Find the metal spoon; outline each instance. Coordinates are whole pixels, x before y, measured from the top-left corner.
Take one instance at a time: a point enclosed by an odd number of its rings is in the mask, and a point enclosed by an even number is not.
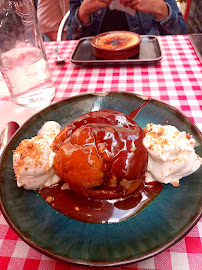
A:
[[[19,127],[19,126],[16,122],[12,121],[8,123],[7,123],[3,130],[2,131],[0,135],[0,157],[2,153],[9,140],[11,137],[16,131]]]
[[[58,47],[56,46],[54,46],[53,49],[55,53],[57,56],[56,63],[60,64],[58,63],[64,63],[66,60],[60,57],[60,56],[58,52]]]

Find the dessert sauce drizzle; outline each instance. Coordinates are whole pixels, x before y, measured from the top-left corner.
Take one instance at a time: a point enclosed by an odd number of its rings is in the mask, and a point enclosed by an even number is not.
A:
[[[88,198],[71,189],[63,189],[62,187],[64,183],[62,180],[60,183],[56,185],[49,188],[44,188],[38,191],[44,200],[48,202],[55,209],[65,215],[69,217],[83,222],[94,223],[108,223],[119,222],[127,219],[136,214],[152,201],[162,190],[163,184],[155,182],[149,184],[145,184],[144,181],[142,183],[137,189],[136,191],[127,197],[123,198],[113,199],[108,199]],[[149,100],[147,100],[143,105],[129,114],[128,118],[133,119],[139,112],[142,108],[148,104]],[[79,124],[76,121],[76,125],[81,126],[82,124],[82,120]],[[87,121],[84,118],[83,121]]]

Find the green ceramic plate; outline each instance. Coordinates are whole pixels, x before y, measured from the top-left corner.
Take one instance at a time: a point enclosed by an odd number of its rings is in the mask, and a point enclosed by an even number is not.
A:
[[[57,212],[52,208],[34,191],[28,191],[21,188],[17,188],[12,168],[12,152],[23,139],[35,136],[42,125],[49,120],[56,120],[63,126],[84,113],[95,110],[108,109],[118,110],[127,114],[141,106],[144,102],[143,97],[128,93],[111,92],[106,95],[89,94],[70,98],[51,105],[28,120],[14,136],[3,153],[0,165],[0,199],[1,209],[6,219],[14,231],[28,244],[39,251],[54,258],[62,260],[66,262],[99,267],[125,264],[139,261],[155,255],[165,250],[185,236],[197,222],[202,214],[201,205],[202,183],[202,167],[195,173],[181,180],[181,187],[175,188],[170,185],[165,185],[159,196],[143,210],[135,216],[123,222],[110,224],[95,224],[83,223],[69,218]],[[195,125],[186,117],[177,110],[165,104],[155,100],[151,100],[140,112],[134,120],[143,128],[148,123],[164,124],[165,120],[179,129],[190,133],[196,141],[196,152],[202,157],[202,135]]]

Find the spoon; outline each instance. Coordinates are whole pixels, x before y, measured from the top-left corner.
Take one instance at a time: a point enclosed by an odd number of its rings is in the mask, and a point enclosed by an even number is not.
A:
[[[19,127],[19,126],[16,122],[12,121],[8,123],[7,123],[3,130],[2,131],[0,135],[0,157],[2,153],[9,140],[11,137],[16,131]]]
[[[61,58],[58,52],[58,47],[56,46],[54,46],[53,49],[55,53],[57,56],[56,63],[60,64],[58,63],[64,63],[65,61],[65,59]]]

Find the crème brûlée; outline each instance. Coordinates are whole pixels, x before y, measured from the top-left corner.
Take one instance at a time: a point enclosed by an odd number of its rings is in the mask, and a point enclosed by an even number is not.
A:
[[[136,45],[139,41],[139,37],[133,33],[124,31],[117,32],[115,31],[116,32],[111,32],[104,34],[106,35],[101,35],[97,38],[95,40],[95,45],[96,45],[105,49],[109,49],[113,50],[127,48]]]

